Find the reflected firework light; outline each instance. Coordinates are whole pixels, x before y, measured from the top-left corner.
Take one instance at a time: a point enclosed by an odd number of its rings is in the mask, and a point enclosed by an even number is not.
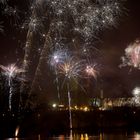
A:
[[[19,132],[19,128],[20,128],[18,125],[15,131],[15,137],[18,137]]]
[[[136,40],[135,42],[130,44],[125,50],[125,56],[124,56],[120,59],[122,59],[122,65],[121,63],[120,67],[125,66],[131,66],[135,68],[140,69],[140,40]]]

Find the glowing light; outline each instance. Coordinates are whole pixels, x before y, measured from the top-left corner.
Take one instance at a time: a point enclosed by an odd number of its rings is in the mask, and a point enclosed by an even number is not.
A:
[[[17,137],[19,133],[19,127],[20,129],[19,125],[16,129],[15,133],[15,137]]]
[[[135,87],[132,92],[132,94],[136,97],[140,97],[140,87]]]
[[[88,76],[92,76],[96,79],[97,78],[97,74],[98,74],[97,70],[95,70],[95,67],[96,65],[91,66],[93,65],[87,65],[85,70]]]
[[[81,77],[82,69],[83,71],[83,66],[85,61],[83,60],[77,60],[75,57],[71,56],[69,57],[67,57],[65,61],[59,65],[58,69],[60,74],[64,74],[66,76],[64,77],[71,78]]]
[[[140,87],[135,87],[132,91],[132,93],[134,97],[133,96],[132,101],[136,106],[140,106]]]
[[[88,107],[84,107],[83,109],[86,113],[89,109]]]
[[[130,44],[125,50],[125,56],[124,56],[120,59],[122,59],[122,65],[121,63],[120,67],[125,66],[132,66],[136,68],[140,69],[140,41],[138,40],[134,41],[136,42]]]
[[[56,106],[58,105],[54,103],[52,106],[54,108],[58,107]]]
[[[2,65],[0,65],[0,67],[3,71],[3,73],[6,77],[8,79],[9,93],[9,109],[11,110],[12,107],[11,104],[13,92],[12,80],[13,78],[17,78],[19,80],[24,80],[17,75],[20,74],[26,71],[24,71],[24,70],[17,67],[16,64],[12,64],[6,67]]]
[[[67,50],[65,49],[60,49],[62,48],[56,50],[50,55],[49,56],[49,65],[50,63],[52,67],[53,66],[55,69],[56,67],[54,66],[56,66],[64,61],[68,54],[67,55]]]

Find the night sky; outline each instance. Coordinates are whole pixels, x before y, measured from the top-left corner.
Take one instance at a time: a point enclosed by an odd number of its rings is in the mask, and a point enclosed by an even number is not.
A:
[[[140,21],[140,0],[127,0],[124,5],[124,9],[121,17],[116,28],[105,29],[105,30],[101,32],[100,36],[97,36],[101,39],[95,43],[95,47],[99,49],[102,57],[100,63],[101,61],[100,75],[96,82],[96,80],[92,80],[88,83],[90,83],[90,87],[87,92],[92,95],[89,96],[95,96],[99,95],[99,90],[97,88],[102,87],[104,91],[104,96],[109,97],[126,97],[131,96],[131,90],[137,86],[140,86],[140,71],[136,69],[129,67],[124,67],[120,69],[118,66],[122,63],[120,58],[124,55],[124,50],[130,43],[135,41],[135,40],[140,38],[140,27],[139,29]],[[0,64],[5,65],[7,65],[11,63],[15,63],[18,58],[21,63],[24,55],[24,49],[26,38],[26,32],[21,31],[12,25],[13,24],[9,25],[9,20],[6,16],[2,16],[2,14],[0,14],[1,16],[0,21],[3,21],[4,29],[4,33],[0,33]],[[55,94],[51,94],[50,98],[53,99],[53,95]],[[53,87],[53,80],[51,80],[52,82],[52,89]],[[50,87],[49,92],[51,92],[51,88]],[[22,14],[21,12],[21,16],[22,18]]]

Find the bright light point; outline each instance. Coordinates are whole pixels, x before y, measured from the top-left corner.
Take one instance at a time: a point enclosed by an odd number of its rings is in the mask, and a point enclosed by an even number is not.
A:
[[[43,34],[41,35],[44,37],[47,35]]]
[[[73,107],[77,110],[79,108],[76,106]]]
[[[135,87],[132,92],[132,93],[134,96],[135,97],[139,97],[140,95],[140,87]]]
[[[83,111],[84,110],[86,112],[89,110],[88,107],[84,107]]]
[[[65,64],[64,66],[64,70],[67,76],[68,72],[69,74],[70,69],[70,65],[69,64]]]
[[[15,137],[17,137],[19,132],[19,125],[16,129],[15,133]]]
[[[59,59],[57,55],[54,55],[54,59],[57,64],[59,61]]]
[[[52,106],[54,108],[58,107],[56,106],[58,105],[54,103]]]

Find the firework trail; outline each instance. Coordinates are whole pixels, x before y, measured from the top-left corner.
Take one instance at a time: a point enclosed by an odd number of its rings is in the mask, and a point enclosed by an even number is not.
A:
[[[39,62],[36,69],[34,78],[33,79],[30,90],[28,96],[27,100],[24,107],[25,109],[29,104],[30,102],[33,106],[32,107],[34,108],[36,104],[34,106],[34,104],[30,99],[30,97],[33,91],[36,89],[35,86],[38,85],[38,88],[40,84],[38,83],[40,78],[41,70],[43,69],[42,66],[46,65],[46,55],[47,55],[49,51],[47,50],[50,48],[45,46],[50,46],[51,40],[50,36],[49,35],[45,37],[47,38],[44,46],[41,52],[41,53],[40,57]],[[37,104],[37,101],[36,102]]]
[[[9,91],[9,109],[11,112],[12,104],[11,106],[13,91],[12,81],[15,77],[16,78],[20,80],[22,79],[19,77],[18,78],[18,74],[20,74],[24,72],[24,70],[17,67],[16,64],[12,64],[6,67],[2,65],[0,65],[1,70],[2,68],[3,73],[6,77],[8,81]]]
[[[49,55],[49,60],[48,64],[49,62],[49,66],[50,64],[53,69],[55,73],[56,79],[56,84],[57,86],[58,98],[60,102],[60,93],[59,80],[58,75],[59,77],[58,73],[58,70],[57,69],[58,65],[62,63],[68,54],[68,50],[64,48],[65,49],[61,48],[60,49],[60,45],[59,48],[55,48],[57,49],[53,51],[51,55]]]
[[[20,126],[17,126],[16,130],[15,131],[15,137],[18,137]]]
[[[25,94],[29,92],[30,92],[31,86],[32,88],[32,83],[34,78],[35,72],[36,74],[36,69],[38,65],[42,50],[45,38],[46,37],[44,31],[45,33],[45,29],[43,28],[43,24],[41,19],[39,18],[40,16],[42,17],[44,16],[41,16],[43,11],[39,11],[38,13],[38,9],[41,9],[39,4],[37,4],[37,1],[34,1],[34,3],[32,3],[30,7],[31,13],[31,17],[23,24],[22,29],[24,29],[28,28],[27,39],[25,48],[25,52],[23,64],[23,69],[27,72],[23,74],[23,76],[25,79],[29,79],[29,83],[24,83],[24,81],[21,85],[21,89],[20,90],[21,94]],[[22,106],[24,107],[25,103],[24,102]]]
[[[57,69],[55,68],[56,81],[57,87],[58,97],[59,103],[60,101],[60,94],[59,81]]]
[[[136,42],[130,44],[125,50],[125,57],[124,55],[121,59],[122,61],[122,65],[121,63],[120,67],[127,66],[131,66],[135,68],[140,69],[140,41],[138,40],[134,41]]]

